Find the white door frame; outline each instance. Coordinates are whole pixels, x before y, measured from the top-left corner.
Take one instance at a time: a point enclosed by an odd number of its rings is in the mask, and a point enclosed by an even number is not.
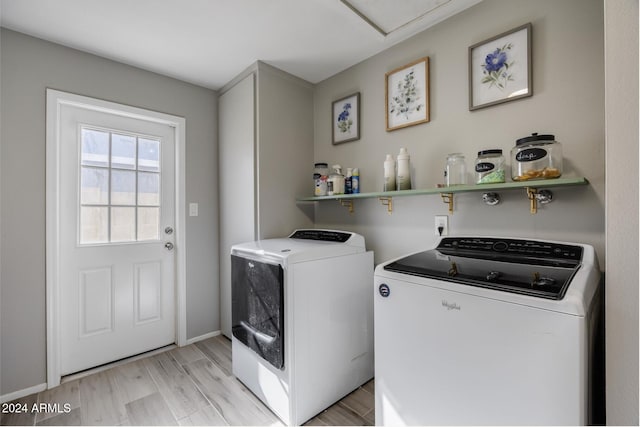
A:
[[[60,213],[58,197],[60,178],[59,162],[60,150],[60,114],[62,107],[66,105],[164,124],[173,127],[175,132],[175,192],[176,207],[175,218],[176,266],[175,270],[176,296],[176,341],[179,347],[187,344],[186,331],[186,260],[185,255],[186,209],[185,196],[186,192],[185,151],[185,118],[116,103],[64,92],[48,88],[46,92],[46,289],[47,387],[51,388],[60,384],[61,377],[60,360],[60,285],[59,280],[60,268],[58,255],[60,250]]]

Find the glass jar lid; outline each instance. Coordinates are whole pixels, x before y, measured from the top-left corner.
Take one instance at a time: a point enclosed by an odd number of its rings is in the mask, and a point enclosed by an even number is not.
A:
[[[487,150],[483,150],[478,152],[478,156],[489,155],[494,154],[498,155],[502,155],[503,151],[502,149],[491,149]]]
[[[541,142],[550,141],[555,142],[555,135],[545,134],[547,135],[539,135],[536,133],[532,133],[532,135],[527,137],[522,138],[517,140],[516,143],[517,146],[530,143],[539,141]]]

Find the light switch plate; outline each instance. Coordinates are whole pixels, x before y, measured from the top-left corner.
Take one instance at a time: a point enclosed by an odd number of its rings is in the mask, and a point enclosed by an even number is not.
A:
[[[197,217],[198,215],[198,203],[189,203],[189,216]]]

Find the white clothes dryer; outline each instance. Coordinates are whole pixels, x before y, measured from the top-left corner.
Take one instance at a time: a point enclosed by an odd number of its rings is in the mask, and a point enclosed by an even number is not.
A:
[[[373,252],[366,250],[363,236],[354,233],[330,230],[307,229],[294,231],[288,238],[268,239],[234,245],[231,250],[232,270],[232,372],[287,425],[300,425],[363,384],[373,377],[373,296],[371,290],[373,282]]]

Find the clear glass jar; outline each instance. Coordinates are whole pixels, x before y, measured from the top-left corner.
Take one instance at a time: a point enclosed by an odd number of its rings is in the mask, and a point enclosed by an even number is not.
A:
[[[555,135],[539,135],[535,133],[530,136],[516,140],[516,145],[511,151],[511,156],[512,162],[511,169],[511,173],[513,181],[522,181],[538,179],[546,179],[557,178],[562,175],[562,166],[563,160],[561,144],[555,140]]]
[[[447,156],[447,162],[444,174],[445,178],[445,184],[448,186],[460,185],[464,185],[467,183],[466,172],[466,167],[465,158],[463,154],[459,153],[452,153]]]
[[[504,165],[505,161],[502,149],[490,149],[477,152],[479,153],[475,164],[476,184],[493,183],[505,183],[505,169]]]
[[[314,194],[316,196],[323,196],[327,195],[327,183],[329,171],[327,163],[315,163],[314,172],[313,176],[315,185]]]

